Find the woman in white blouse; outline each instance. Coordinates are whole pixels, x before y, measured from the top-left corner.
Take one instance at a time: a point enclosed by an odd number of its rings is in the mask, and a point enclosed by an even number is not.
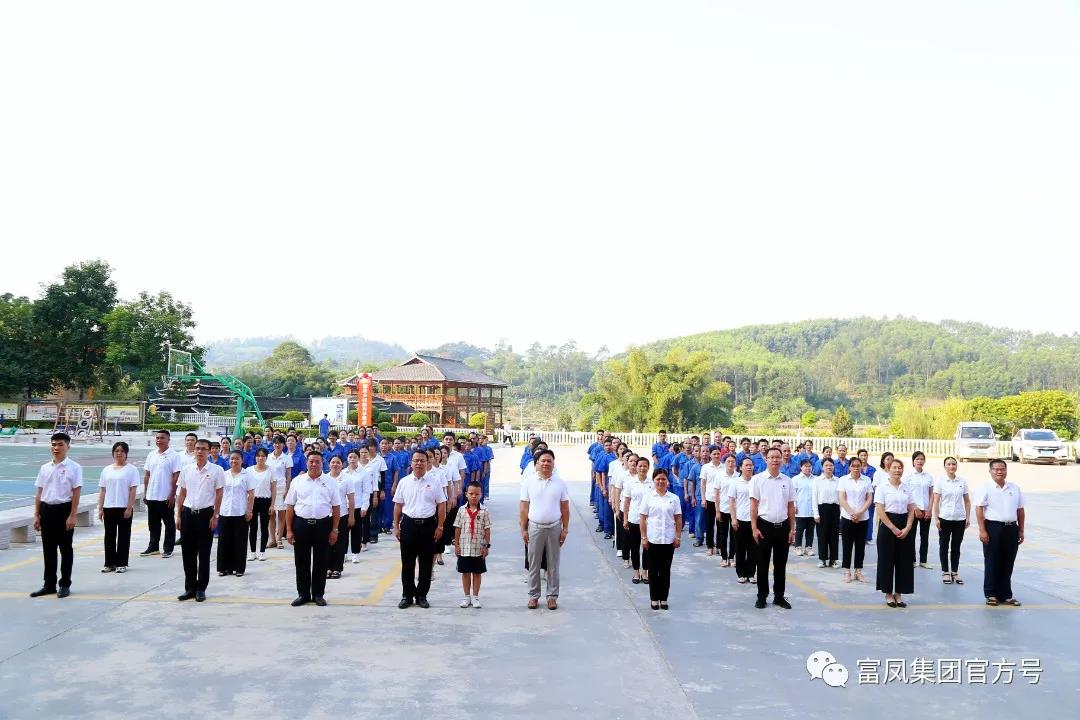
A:
[[[259,448],[256,452],[255,457],[256,461],[255,465],[247,469],[254,482],[255,494],[248,534],[249,552],[248,560],[253,562],[257,558],[263,562],[266,558],[265,552],[269,539],[269,523],[272,504],[276,490],[276,483],[273,472],[267,463],[268,451],[264,448]],[[257,535],[260,528],[262,534],[258,557],[256,553],[256,545]]]
[[[792,479],[795,490],[796,518],[795,543],[795,554],[799,556],[812,556],[814,537],[816,529],[815,517],[818,513],[813,501],[815,479],[812,473],[813,462],[808,458],[804,458],[800,463],[800,472]]]
[[[932,516],[932,490],[934,483],[934,477],[929,473],[924,471],[926,457],[922,451],[915,451],[912,455],[912,470],[904,476],[903,481],[912,492],[912,497],[916,507],[915,516],[916,523],[913,534],[919,534],[918,551],[918,558],[919,566],[925,569],[929,569],[928,560],[928,554],[930,527]]]
[[[625,483],[630,474],[627,467],[632,458],[636,468],[636,455],[622,447],[623,452],[618,462],[609,465],[610,472],[608,483],[609,503],[613,509],[615,522],[615,552],[623,557],[624,568],[630,568],[629,549],[625,538],[624,519],[622,513],[622,494]]]
[[[639,532],[642,538],[651,573],[650,588],[651,609],[668,609],[671,567],[674,550],[680,546],[682,524],[681,501],[668,491],[668,476],[666,471],[658,468],[654,471],[652,479],[655,490],[642,500],[639,510]]]
[[[824,458],[821,462],[822,474],[814,480],[813,495],[813,504],[818,534],[819,568],[834,568],[838,559],[840,515],[840,509],[838,495],[838,485],[839,481],[833,473],[835,464],[831,458]]]
[[[126,573],[128,565],[133,508],[140,479],[138,470],[127,462],[130,446],[121,440],[112,446],[113,464],[103,469],[99,481],[98,516],[105,526],[104,546],[105,564],[100,572],[107,573],[111,572]]]
[[[732,529],[734,533],[734,559],[738,583],[743,584],[749,582],[756,583],[756,561],[752,533],[749,496],[750,482],[754,474],[753,460],[745,456],[740,467],[740,475],[729,483],[728,490],[728,505],[732,520]]]
[[[241,578],[246,572],[248,523],[252,519],[255,489],[255,480],[248,471],[243,468],[243,455],[241,451],[235,450],[229,454],[229,470],[224,473],[225,481],[220,509],[218,527],[220,531],[217,550],[217,568],[219,577],[231,574]]]
[[[933,513],[936,518],[936,526],[939,532],[939,557],[942,569],[942,583],[964,585],[958,573],[960,549],[965,530],[970,526],[970,498],[967,481],[956,475],[958,464],[955,458],[947,457],[944,462],[946,477],[935,480],[933,488]]]
[[[876,588],[885,594],[886,604],[892,608],[904,608],[908,606],[902,599],[903,594],[911,594],[914,590],[914,566],[912,562],[915,536],[912,530],[915,519],[915,504],[910,486],[901,482],[905,465],[901,460],[894,458],[887,463],[888,480],[878,484],[874,494],[876,513],[878,523]]]
[[[841,510],[840,527],[843,551],[842,564],[844,569],[843,582],[852,582],[851,568],[853,559],[855,572],[854,579],[859,582],[866,582],[862,572],[870,507],[873,502],[872,480],[861,474],[862,464],[858,457],[852,457],[849,466],[849,475],[840,480],[838,486],[838,499]]]
[[[344,527],[353,525],[348,521],[352,520],[357,488],[354,487],[349,475],[345,474],[342,459],[335,455],[329,461],[330,470],[328,480],[329,484],[338,490],[340,506],[339,530],[336,543],[329,548],[329,559],[326,575],[328,579],[338,579],[342,576],[345,555],[349,544],[350,534]]]
[[[651,461],[641,456],[636,464],[636,476],[626,481],[623,493],[624,538],[630,548],[631,561],[634,571],[633,584],[648,583],[648,556],[641,553],[641,544],[642,540],[639,523],[630,523],[629,518],[639,518],[641,505],[647,494],[653,491],[652,481],[648,474]]]
[[[722,557],[720,567],[733,567],[735,563],[734,539],[735,535],[732,523],[732,516],[729,511],[729,500],[728,493],[731,483],[739,477],[736,467],[735,453],[728,453],[724,459],[723,471],[713,477],[713,486],[705,491],[711,491],[717,508],[716,537],[716,543]]]

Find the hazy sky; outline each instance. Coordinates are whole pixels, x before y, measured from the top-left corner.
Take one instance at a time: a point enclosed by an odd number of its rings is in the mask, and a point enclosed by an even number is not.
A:
[[[1080,2],[1032,0],[951,2],[697,1],[375,2],[79,2],[3,2],[0,11],[0,231],[4,249],[1,291],[33,296],[69,262],[100,256],[111,262],[122,297],[165,288],[195,306],[200,342],[241,334],[364,335],[417,348],[459,338],[486,345],[504,336],[518,346],[575,339],[589,349],[750,323],[865,314],[965,319],[1053,332],[1078,331],[1076,279],[1080,273]]]

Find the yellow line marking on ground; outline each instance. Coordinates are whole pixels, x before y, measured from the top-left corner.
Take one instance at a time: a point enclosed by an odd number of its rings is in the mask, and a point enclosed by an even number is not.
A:
[[[397,578],[400,578],[401,568],[400,561],[394,563],[394,566],[387,572],[383,576],[378,582],[373,590],[359,603],[362,605],[377,605]]]
[[[809,595],[823,605],[831,609],[840,607],[824,594],[795,577],[788,577],[788,582],[797,587],[804,592]]]

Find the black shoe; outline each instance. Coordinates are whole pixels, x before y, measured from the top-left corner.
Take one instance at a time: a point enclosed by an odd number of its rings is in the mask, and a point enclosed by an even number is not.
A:
[[[604,539],[607,540],[609,540],[613,538],[613,534],[609,533],[605,533],[604,535]]]
[[[595,532],[603,532],[603,530],[602,526],[598,525],[596,529],[595,528]]]
[[[71,592],[69,587],[60,587],[57,593],[57,598],[64,598],[70,596]]]
[[[369,542],[373,544],[378,542],[378,536],[376,535],[371,538],[370,538]]]
[[[193,591],[189,591],[177,596],[177,601],[184,601],[196,598],[196,593]]]
[[[298,597],[294,599],[291,603],[291,607],[299,607],[311,601],[307,598],[298,596]]]
[[[47,595],[56,594],[56,588],[43,587],[29,594],[30,597],[39,597]]]
[[[774,600],[773,604],[781,608],[790,610],[791,606],[789,602],[785,598],[781,597]]]
[[[764,609],[766,606],[766,602],[765,598],[758,597],[755,603],[755,608],[760,609]]]
[[[161,554],[162,559],[163,558],[170,558],[174,552],[170,551],[166,551]]]
[[[159,550],[155,548],[149,547],[144,550],[144,551],[140,553],[140,557],[146,557],[154,555],[159,554]]]
[[[405,609],[411,606],[413,603],[412,599],[408,597],[403,597],[398,604],[398,609]]]
[[[111,573],[116,571],[116,568],[111,566],[106,566],[101,569],[102,574],[103,573]]]
[[[206,598],[205,592],[201,591],[196,591],[195,598],[196,602],[205,602]]]
[[[326,600],[321,596],[314,596],[314,602],[317,606],[322,607],[328,606]]]
[[[420,598],[418,598],[416,602],[419,607],[426,609],[430,607],[430,606],[425,596]]]

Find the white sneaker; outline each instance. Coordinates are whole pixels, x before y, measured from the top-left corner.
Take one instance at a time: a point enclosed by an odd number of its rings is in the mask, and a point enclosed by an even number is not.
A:
[[[826,562],[824,561],[819,561],[818,566],[820,568],[826,568],[827,566]]]
[[[265,561],[267,558],[265,551],[263,551],[259,553],[258,558],[259,561]]]
[[[471,597],[467,596],[459,603],[459,608],[467,608],[471,606],[472,602]]]
[[[116,568],[116,572],[119,573],[126,573],[127,571],[127,567],[125,566],[121,566]]]
[[[255,552],[250,552],[248,559],[248,561],[255,561],[257,557]]]
[[[482,606],[481,602],[478,596],[472,598],[472,607],[475,608],[481,608]]]
[[[353,554],[351,562],[354,564],[358,564],[360,561],[359,554]]]
[[[798,556],[803,556],[804,554],[803,548],[801,546],[796,548],[795,554]]]

